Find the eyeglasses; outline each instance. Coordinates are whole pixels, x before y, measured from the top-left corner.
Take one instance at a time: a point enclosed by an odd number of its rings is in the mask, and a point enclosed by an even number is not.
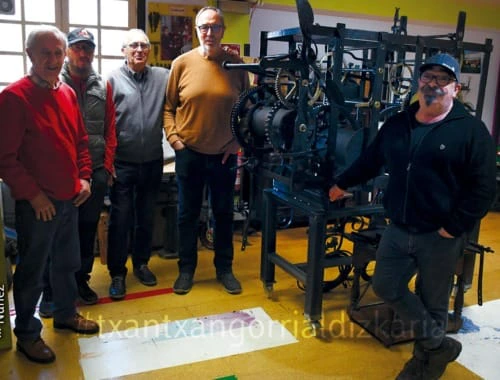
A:
[[[89,53],[93,53],[95,49],[94,48],[94,47],[86,43],[83,43],[79,44],[75,44],[69,47],[73,50],[78,53],[84,51],[82,52]]]
[[[213,33],[217,33],[219,32],[223,29],[224,25],[218,24],[204,24],[197,26],[197,27],[201,33],[206,34],[210,29]]]
[[[440,75],[434,75],[430,73],[426,72],[425,72],[421,74],[420,79],[423,83],[429,83],[433,81],[435,79],[438,85],[443,87],[455,81],[455,79],[446,74]]]
[[[142,50],[146,50],[150,48],[150,44],[149,43],[137,42],[132,42],[134,43],[129,43],[127,46],[132,49],[135,50],[136,50],[140,47]]]

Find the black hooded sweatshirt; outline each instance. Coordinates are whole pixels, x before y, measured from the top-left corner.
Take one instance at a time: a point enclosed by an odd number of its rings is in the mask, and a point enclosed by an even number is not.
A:
[[[355,162],[335,180],[337,184],[342,190],[365,182],[381,173],[382,167],[389,176],[389,180],[383,201],[387,215],[393,223],[408,227],[417,232],[429,232],[442,227],[453,236],[459,236],[472,230],[478,220],[486,214],[495,197],[496,189],[496,169],[495,146],[487,128],[480,120],[468,113],[463,105],[455,100],[452,109],[445,119],[433,125],[415,146],[411,141],[411,130],[419,106],[417,102],[404,111],[393,116],[383,125],[373,141]]]

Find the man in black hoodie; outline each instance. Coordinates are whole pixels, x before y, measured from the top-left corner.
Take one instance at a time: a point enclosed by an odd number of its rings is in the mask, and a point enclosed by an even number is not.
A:
[[[329,191],[330,200],[335,201],[344,195],[346,189],[377,176],[383,167],[390,177],[383,201],[387,214],[391,221],[380,242],[376,257],[376,267],[373,279],[373,289],[396,313],[413,327],[416,340],[412,356],[396,379],[439,379],[448,364],[456,359],[461,351],[461,343],[446,336],[449,299],[456,263],[463,251],[464,238],[487,212],[495,196],[496,180],[495,147],[486,126],[478,119],[469,114],[456,97],[460,90],[458,62],[449,54],[438,54],[429,58],[420,68],[418,101],[386,122],[373,141],[356,161],[336,179]],[[408,282],[418,272],[418,295],[408,289]]]

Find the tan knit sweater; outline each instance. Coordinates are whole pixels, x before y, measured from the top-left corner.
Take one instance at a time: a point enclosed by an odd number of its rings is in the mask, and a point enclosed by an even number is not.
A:
[[[186,146],[195,151],[206,154],[218,154],[223,152],[225,147],[233,138],[230,125],[230,116],[232,107],[238,98],[241,92],[249,87],[248,73],[243,70],[227,70],[221,66],[223,61],[241,62],[239,57],[223,52],[216,58],[204,58],[196,48],[174,59],[172,65],[166,95],[166,102],[164,110],[164,127],[168,142],[172,145],[178,140],[182,141]]]

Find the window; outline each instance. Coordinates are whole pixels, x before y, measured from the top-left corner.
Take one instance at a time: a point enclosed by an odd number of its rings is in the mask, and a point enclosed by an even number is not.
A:
[[[9,70],[0,70],[0,91],[11,82],[19,79],[29,71],[30,65],[29,59],[25,53],[25,43],[26,37],[35,25],[44,24],[57,25],[64,33],[78,27],[86,27],[94,34],[96,45],[94,64],[95,70],[104,75],[121,64],[123,60],[121,49],[123,32],[136,25],[130,25],[130,19],[129,15],[130,9],[136,9],[137,0],[9,0],[0,10],[0,35],[4,36],[0,41],[0,59],[4,68],[8,66]]]

